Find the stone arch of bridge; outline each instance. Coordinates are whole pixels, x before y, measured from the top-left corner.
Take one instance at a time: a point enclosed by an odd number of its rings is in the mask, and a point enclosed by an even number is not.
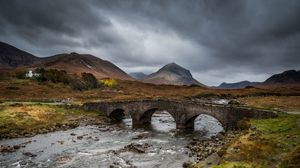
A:
[[[165,111],[171,115],[175,122],[176,122],[176,118],[175,114],[171,111],[158,108],[154,107],[155,108],[150,108],[143,112],[139,120],[139,123],[142,124],[151,124],[152,115],[157,111]]]
[[[108,114],[110,115],[108,115],[110,119],[114,122],[118,122],[122,121],[123,118],[124,120],[125,114],[126,116],[125,110],[121,108],[116,108],[118,109],[115,109]]]
[[[201,115],[207,115],[214,118],[220,123],[222,124],[220,125],[224,128],[226,127],[225,123],[218,117],[214,115],[206,113],[199,113],[201,114],[197,114],[187,119],[185,123],[185,128],[190,129],[194,129],[194,126],[196,118]]]

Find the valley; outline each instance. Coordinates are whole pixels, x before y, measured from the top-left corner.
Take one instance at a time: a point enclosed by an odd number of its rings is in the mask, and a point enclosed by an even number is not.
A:
[[[130,75],[112,63],[91,55],[74,53],[56,55],[48,57],[40,58],[6,44],[1,44],[3,50],[0,50],[1,61],[0,96],[0,167],[6,168],[17,167],[107,167],[114,168],[155,167],[176,167],[193,168],[212,167],[219,168],[244,167],[248,168],[261,167],[296,167],[300,165],[299,161],[300,127],[300,96],[299,71],[291,70],[273,75],[264,82],[252,82],[244,81],[236,83],[224,83],[218,87],[207,86],[194,79],[190,71],[175,63],[167,64],[157,71],[149,75],[138,73]]]

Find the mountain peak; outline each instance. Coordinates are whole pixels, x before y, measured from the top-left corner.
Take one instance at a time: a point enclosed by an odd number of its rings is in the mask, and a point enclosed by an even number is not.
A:
[[[158,72],[168,73],[172,73],[176,74],[180,76],[185,76],[189,78],[193,78],[191,73],[190,72],[190,71],[175,63],[170,63],[164,66],[160,69],[159,68]]]
[[[179,67],[181,66],[175,63],[176,62],[172,62],[167,64],[163,67],[170,67],[175,66],[173,67],[179,66]]]
[[[143,81],[147,83],[162,84],[181,85],[190,85],[194,84],[204,86],[204,85],[199,82],[193,78],[193,77],[189,70],[188,70],[173,62],[174,63],[170,63],[164,66],[156,72],[146,77]]]
[[[173,62],[171,63],[169,63],[162,67],[161,69],[165,69],[174,68],[180,68],[185,69],[183,67]]]

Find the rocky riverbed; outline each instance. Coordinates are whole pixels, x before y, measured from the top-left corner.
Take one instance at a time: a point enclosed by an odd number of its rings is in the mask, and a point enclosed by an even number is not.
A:
[[[214,136],[223,129],[212,119],[206,116],[195,122],[196,132],[184,132],[175,129],[175,124],[170,116],[166,112],[153,115],[152,122],[152,127],[145,129],[131,129],[131,120],[127,119],[122,123],[118,125],[110,125],[102,122],[98,123],[88,119],[77,119],[79,126],[75,128],[35,135],[30,137],[7,139],[1,140],[0,167],[6,168],[17,167],[147,167],[181,167],[186,162],[192,162],[199,161],[217,150],[222,143],[221,137],[209,139],[210,136]]]
[[[191,150],[191,154],[196,157],[196,162],[203,166],[204,167],[208,167],[213,164],[218,164],[220,160],[220,158],[223,154],[224,150],[226,150],[226,145],[230,143],[233,139],[240,135],[241,132],[237,131],[229,131],[225,133],[222,132],[216,135],[209,138],[205,137],[197,137],[193,138],[191,142],[189,143],[187,147]],[[187,168],[189,166],[187,165],[191,165],[194,163],[189,162],[184,164]]]

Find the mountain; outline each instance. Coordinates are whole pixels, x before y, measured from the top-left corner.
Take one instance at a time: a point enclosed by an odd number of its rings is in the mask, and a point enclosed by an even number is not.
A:
[[[72,53],[68,54],[61,54],[53,56],[47,57],[37,57],[31,54],[21,50],[6,43],[0,42],[0,69],[11,69],[22,66],[31,67],[40,67],[58,69],[65,70],[70,73],[82,74],[80,73],[85,72],[94,74],[98,78],[111,78],[127,80],[133,80],[133,78],[131,77],[118,67],[110,62],[91,55],[83,54]]]
[[[134,73],[130,73],[129,75],[134,78],[138,80],[140,80],[144,79],[147,75],[141,72],[136,72]]]
[[[243,81],[239,81],[241,82],[231,83],[226,83],[224,82],[220,84],[217,88],[228,89],[234,89],[245,88],[247,86],[254,86],[258,84],[259,84],[259,82],[255,82]]]
[[[190,85],[194,84],[202,86],[205,86],[199,82],[192,77],[192,75],[189,70],[186,69],[180,66],[175,63],[171,63],[169,64],[168,64],[163,67],[156,72],[145,77],[142,81],[146,83],[161,84],[180,85]]]
[[[118,67],[110,62],[91,55],[85,54],[72,53],[68,54],[61,54],[49,57],[43,58],[42,59],[41,63],[35,65],[35,67],[41,67],[48,68],[65,70],[70,73],[80,74],[83,72],[91,73],[95,75],[97,79],[98,78],[111,78],[127,80],[133,80],[130,76]]]
[[[299,84],[300,82],[300,71],[293,70],[289,70],[278,74],[275,74],[268,78],[268,79],[261,83],[259,82],[255,82],[243,81],[235,83],[224,83],[224,82],[217,87],[218,88],[227,89],[231,89],[244,88],[247,86],[268,86],[272,85],[291,84]]]
[[[287,70],[289,71],[285,71],[282,73],[277,74],[273,75],[264,82],[262,83],[265,84],[291,84],[300,83],[300,71],[298,70],[299,71],[293,70]]]
[[[16,68],[16,67],[32,65],[35,62],[39,60],[39,58],[31,54],[21,50],[8,44],[1,42],[0,43],[0,69],[7,69]]]

